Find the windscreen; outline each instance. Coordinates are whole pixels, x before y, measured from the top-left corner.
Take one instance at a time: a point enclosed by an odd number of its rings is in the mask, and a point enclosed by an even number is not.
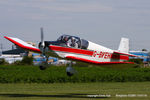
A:
[[[87,48],[89,44],[87,40],[81,39],[79,37],[67,35],[63,35],[61,36],[56,40],[58,41],[65,44],[67,47],[70,47],[83,49],[87,49]]]
[[[81,39],[81,49],[87,49],[88,48],[89,42],[87,40]]]

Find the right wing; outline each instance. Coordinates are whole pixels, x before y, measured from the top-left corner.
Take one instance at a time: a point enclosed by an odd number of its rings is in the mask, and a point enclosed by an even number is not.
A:
[[[40,49],[37,48],[29,44],[24,41],[17,38],[9,37],[5,36],[3,37],[7,39],[16,45],[26,50],[33,51],[34,52],[41,53]]]
[[[78,57],[75,55],[66,55],[65,59],[66,58],[70,60],[73,60],[80,61],[88,63],[100,65],[111,64],[135,64],[132,62],[118,62],[120,61],[116,62],[101,62],[88,59],[80,57]]]

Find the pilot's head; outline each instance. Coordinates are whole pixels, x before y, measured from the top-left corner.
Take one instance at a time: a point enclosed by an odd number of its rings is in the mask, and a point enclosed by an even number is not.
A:
[[[75,38],[73,37],[70,39],[74,42],[75,42]]]
[[[63,41],[66,42],[68,41],[68,37],[64,37]]]

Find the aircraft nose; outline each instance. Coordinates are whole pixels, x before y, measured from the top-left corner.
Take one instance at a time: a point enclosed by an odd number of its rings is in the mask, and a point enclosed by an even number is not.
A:
[[[41,46],[41,42],[39,42],[38,47],[39,49]]]
[[[53,45],[53,42],[51,41],[44,41],[44,47],[43,47],[42,42],[39,42],[38,48],[39,46],[39,48],[43,48],[50,47],[48,46]]]
[[[52,45],[59,45],[59,42],[57,41],[44,41],[44,47],[42,47],[42,42],[39,43],[39,48],[44,48],[44,49],[48,47],[50,50],[49,46]]]

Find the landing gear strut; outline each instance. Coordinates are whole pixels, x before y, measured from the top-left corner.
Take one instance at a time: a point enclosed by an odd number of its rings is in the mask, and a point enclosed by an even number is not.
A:
[[[48,56],[44,57],[43,55],[43,60],[41,65],[39,66],[40,70],[45,70],[48,66],[48,59],[49,57]],[[46,57],[46,62],[45,60]]]

